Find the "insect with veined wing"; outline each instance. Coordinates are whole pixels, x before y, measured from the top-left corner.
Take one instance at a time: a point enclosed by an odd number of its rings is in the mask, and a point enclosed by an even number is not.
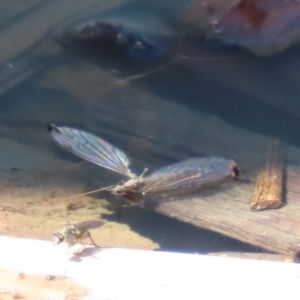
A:
[[[79,243],[83,244],[83,240],[89,238],[92,243],[95,247],[102,248],[96,244],[92,238],[89,229],[91,229],[99,227],[105,224],[106,223],[102,220],[87,220],[89,221],[85,221],[74,224],[67,222],[66,226],[56,233],[54,233],[53,237],[53,241],[55,245],[56,245],[60,244],[64,242],[70,247],[78,243]]]
[[[73,246],[79,243],[86,249],[85,245],[83,242],[84,239],[88,239],[91,241],[92,245],[98,248],[102,248],[95,243],[93,239],[89,230],[95,228],[99,227],[105,224],[105,221],[99,219],[97,220],[89,220],[80,222],[73,224],[66,222],[66,226],[53,235],[53,239],[54,245],[58,245],[65,242],[68,246],[68,257],[69,255],[71,246]],[[66,259],[66,264],[64,272],[64,276],[66,276],[67,269],[68,259]],[[77,254],[79,251],[74,252]]]
[[[70,127],[57,126],[52,123],[48,128],[54,139],[59,145],[80,157],[86,160],[121,174],[128,177],[130,179],[124,183],[103,188],[102,190],[110,191],[115,195],[122,195],[132,199],[136,195],[179,189],[188,188],[215,182],[230,176],[236,180],[239,176],[239,169],[236,163],[228,159],[217,157],[209,157],[193,158],[159,169],[149,176],[144,178],[144,175],[147,169],[139,176],[135,175],[129,168],[129,161],[126,155],[122,151],[100,138],[90,133]]]

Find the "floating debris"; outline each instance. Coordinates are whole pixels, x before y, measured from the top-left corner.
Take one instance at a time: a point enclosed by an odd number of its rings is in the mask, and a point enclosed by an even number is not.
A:
[[[56,279],[56,276],[52,275],[47,275],[46,278],[46,280],[51,281]]]
[[[123,195],[133,200],[135,195],[172,190],[195,187],[204,185],[218,181],[227,177],[231,177],[237,179],[239,175],[239,169],[236,163],[230,160],[218,157],[209,157],[195,158],[184,161],[162,168],[158,170],[148,177],[144,178],[143,177],[147,169],[139,176],[135,175],[129,168],[129,160],[124,153],[104,140],[89,133],[76,129],[68,127],[59,127],[55,125],[50,125],[49,129],[53,137],[62,147],[87,160],[103,167],[119,173],[130,178],[127,182],[117,185],[106,187],[96,191],[106,190],[110,191],[115,195]]]
[[[253,194],[250,200],[250,210],[257,211],[269,209],[273,209],[281,207],[283,202],[282,197],[283,174],[284,168],[283,152],[279,140],[272,140],[268,146],[268,151],[265,165],[263,167],[259,172],[256,183],[255,189]]]
[[[85,221],[74,224],[72,224],[68,222],[67,226],[62,229],[58,232],[54,234],[53,239],[55,246],[64,242],[68,244],[69,248],[70,247],[78,243],[79,243],[83,244],[83,240],[89,238],[92,243],[95,247],[102,248],[96,244],[92,238],[89,229],[91,229],[99,227],[105,224],[106,223],[102,220],[88,220],[90,221]]]

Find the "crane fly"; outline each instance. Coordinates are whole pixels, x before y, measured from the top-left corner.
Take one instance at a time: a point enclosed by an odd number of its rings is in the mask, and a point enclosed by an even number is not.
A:
[[[129,180],[123,183],[103,188],[102,190],[110,191],[115,195],[122,195],[131,198],[138,194],[144,195],[148,193],[158,192],[199,186],[218,181],[227,177],[231,177],[238,180],[239,174],[239,169],[236,163],[231,160],[219,157],[209,157],[193,158],[159,169],[147,177],[143,177],[148,168],[139,176],[133,173],[129,168],[129,160],[125,154],[120,150],[102,139],[90,133],[70,127],[57,126],[52,123],[48,128],[53,138],[60,146],[82,158],[93,163],[121,174],[129,178]]]

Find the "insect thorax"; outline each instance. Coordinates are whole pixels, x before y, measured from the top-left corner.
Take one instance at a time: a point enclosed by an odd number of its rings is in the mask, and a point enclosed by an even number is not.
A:
[[[141,193],[146,184],[145,185],[145,180],[142,178],[133,178],[126,182],[122,185],[117,185],[112,191],[113,194],[118,195],[124,195],[128,193]]]
[[[53,239],[55,245],[61,244],[63,242],[67,243],[70,246],[74,245],[77,241],[78,237],[77,236],[76,230],[71,226],[68,226],[64,228],[57,233],[54,234]]]

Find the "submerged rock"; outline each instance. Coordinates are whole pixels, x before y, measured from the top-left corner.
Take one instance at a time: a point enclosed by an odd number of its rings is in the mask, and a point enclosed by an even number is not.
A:
[[[181,13],[182,20],[193,28],[194,33],[201,34],[209,39],[216,39],[226,45],[238,45],[258,55],[268,56],[284,50],[296,43],[300,41],[300,2],[291,0],[234,0],[218,1],[214,0],[202,1],[197,0],[190,5]]]

